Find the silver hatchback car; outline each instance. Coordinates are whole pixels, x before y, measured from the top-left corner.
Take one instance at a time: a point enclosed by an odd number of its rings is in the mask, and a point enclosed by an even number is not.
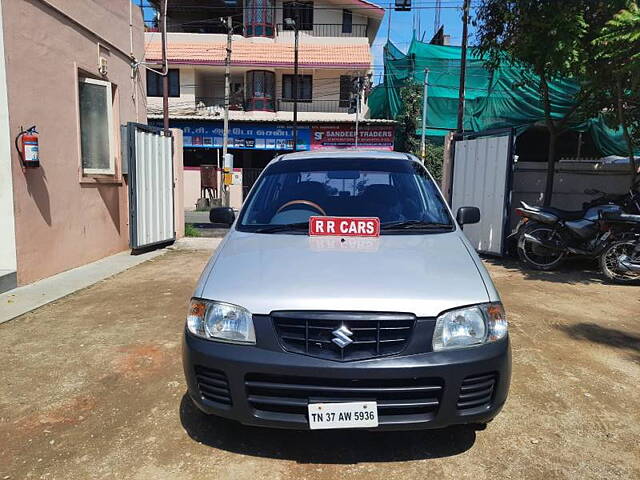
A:
[[[415,157],[399,152],[289,153],[272,160],[255,184],[236,219],[231,208],[212,209],[211,222],[231,224],[230,230],[206,266],[191,301],[183,341],[183,361],[190,399],[204,412],[230,418],[249,425],[302,429],[356,428],[375,429],[409,429],[438,428],[454,424],[486,424],[498,414],[506,400],[510,383],[511,359],[506,317],[500,298],[482,262],[462,232],[462,224],[478,222],[481,214],[476,207],[460,207],[455,220],[430,174]]]

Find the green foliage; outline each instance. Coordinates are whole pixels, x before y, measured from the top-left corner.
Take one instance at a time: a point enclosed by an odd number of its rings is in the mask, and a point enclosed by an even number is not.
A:
[[[630,160],[634,161],[634,151],[640,144],[640,10],[636,2],[628,2],[628,7],[599,18],[599,25],[594,20],[594,36],[591,40],[589,48],[591,54],[587,61],[585,78],[581,93],[583,108],[587,115],[601,115],[610,127],[622,127]],[[631,164],[635,173],[636,168]]]
[[[583,1],[575,0],[561,2],[546,0],[482,0],[476,11],[475,26],[479,52],[485,56],[489,68],[495,69],[502,61],[528,68],[542,78],[550,79],[561,75],[570,76],[578,73],[581,66],[582,52],[582,38],[587,30]]]
[[[396,149],[403,152],[419,152],[420,146],[420,140],[415,133],[419,126],[419,121],[422,111],[422,86],[414,82],[409,82],[399,90],[399,94],[401,101],[401,109],[396,119],[398,123],[396,130],[396,137],[395,141]]]
[[[195,228],[193,224],[185,224],[185,236],[188,237],[200,237],[200,235],[199,231]]]
[[[396,149],[403,152],[411,153],[419,157],[421,156],[421,139],[415,132],[421,128],[421,122],[423,102],[423,86],[414,82],[407,84],[400,89],[399,94],[401,101],[401,110],[397,118],[396,137],[395,141]],[[444,146],[427,143],[425,165],[437,182],[441,181],[444,150]]]
[[[442,179],[442,171],[444,155],[444,145],[436,145],[431,143],[427,143],[426,152],[425,165],[434,178],[439,185]]]
[[[640,76],[640,9],[636,2],[632,2],[627,9],[622,9],[609,20],[593,43],[600,49],[597,56],[613,63],[622,60],[624,61],[616,64],[617,69],[621,71],[630,72]]]
[[[632,141],[637,146],[640,142],[640,8],[633,2],[628,9],[623,9],[613,16],[603,27],[598,37],[594,39],[593,44],[595,49],[591,88],[585,89],[595,100],[594,108],[604,112],[610,126],[617,126],[622,124],[628,128]]]
[[[616,93],[629,87],[619,85],[619,77],[615,87],[606,78],[611,76],[610,72],[603,70],[606,58],[612,66],[612,58],[622,63],[628,62],[630,58],[640,55],[637,45],[639,34],[632,10],[626,15],[613,17],[620,9],[629,5],[630,0],[574,0],[561,2],[550,0],[481,0],[475,21],[477,32],[478,50],[484,57],[488,68],[495,70],[502,62],[514,64],[537,75],[540,80],[537,86],[544,109],[545,121],[549,134],[548,165],[544,201],[546,206],[551,203],[557,137],[577,115],[597,115],[605,109],[606,113],[613,113],[611,101],[606,101],[607,96],[616,97],[615,109],[620,109]],[[552,113],[551,102],[550,81],[559,77],[571,77],[582,85],[582,91],[560,118]],[[613,46],[614,39],[624,38],[628,45],[624,48],[620,45]],[[608,54],[598,53],[604,47],[610,50]],[[604,94],[601,89],[608,83]],[[621,125],[619,113],[618,118],[617,125]]]

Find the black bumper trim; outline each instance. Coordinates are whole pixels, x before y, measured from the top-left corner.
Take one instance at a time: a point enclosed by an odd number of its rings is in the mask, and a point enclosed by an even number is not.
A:
[[[488,422],[500,411],[507,397],[511,372],[511,356],[508,338],[502,341],[469,349],[445,352],[433,352],[349,362],[337,362],[253,346],[226,344],[204,340],[185,332],[183,346],[183,363],[190,397],[202,412],[233,419],[247,425],[282,428],[309,429],[304,407],[310,402],[325,401],[328,397],[334,401],[357,398],[379,401],[380,430],[439,428],[455,424]],[[217,370],[224,373],[228,381],[231,405],[209,401],[201,395],[195,370],[196,366]],[[459,403],[468,400],[460,394],[467,393],[465,379],[474,378],[479,386],[478,378],[494,374],[495,381],[488,401],[469,408]],[[324,392],[311,389],[317,379],[330,390]],[[291,385],[301,386],[309,395],[302,395],[297,388],[291,391]],[[288,379],[285,383],[270,380],[277,377]],[[259,382],[256,378],[269,378],[269,382]],[[294,377],[303,381],[296,383],[289,380]],[[415,383],[427,379],[432,383]],[[257,386],[257,392],[247,391]],[[394,414],[386,415],[392,409]],[[352,381],[356,386],[348,386]]]

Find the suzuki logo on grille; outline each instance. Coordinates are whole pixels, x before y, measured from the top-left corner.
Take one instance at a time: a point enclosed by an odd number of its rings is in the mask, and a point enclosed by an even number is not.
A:
[[[354,342],[350,337],[354,334],[343,324],[341,327],[331,332],[336,337],[332,339],[332,342],[339,346],[341,348],[343,348]]]

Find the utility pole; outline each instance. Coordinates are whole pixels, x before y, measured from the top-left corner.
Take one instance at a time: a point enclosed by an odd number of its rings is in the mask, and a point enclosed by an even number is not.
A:
[[[467,46],[468,28],[469,6],[469,0],[464,0],[463,11],[463,20],[462,43],[461,55],[460,72],[459,94],[457,124],[457,131],[461,133],[463,130],[465,94],[466,66]]]
[[[359,148],[358,147],[359,137],[359,121],[360,99],[360,89],[359,87],[356,93],[356,110],[355,137],[355,149]]]
[[[297,152],[298,134],[297,128],[298,108],[298,90],[299,82],[298,65],[299,35],[299,16],[298,12],[299,4],[294,3],[295,14],[294,25],[294,74],[293,97],[293,151]]]
[[[225,61],[225,87],[224,110],[223,133],[223,177],[224,191],[223,200],[224,206],[229,206],[230,202],[229,188],[226,183],[226,176],[229,172],[227,156],[228,154],[229,117],[230,95],[230,68],[232,48],[232,38],[233,32],[232,21],[232,17],[228,16],[226,21],[227,31],[227,41]]]
[[[421,143],[421,157],[424,165],[426,158],[426,124],[428,100],[428,81],[429,69],[425,68],[424,73],[423,97],[422,120]]]
[[[232,36],[233,32],[232,25],[232,17],[228,16],[226,21],[227,31],[227,39],[225,63],[225,84],[224,111],[223,134],[223,163],[228,152],[228,140],[229,118],[230,94],[230,68],[232,48]]]
[[[169,87],[167,51],[166,20],[167,6],[168,0],[164,0],[161,6],[160,18],[161,42],[163,70],[162,84],[163,88],[163,127],[165,135],[169,133],[169,105],[168,101],[169,95]]]

